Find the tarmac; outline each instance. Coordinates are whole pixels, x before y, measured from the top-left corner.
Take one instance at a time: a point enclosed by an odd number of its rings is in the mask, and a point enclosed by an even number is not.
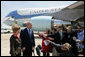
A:
[[[10,52],[9,54],[10,48],[10,40],[9,42],[10,36],[13,34],[11,33],[7,33],[5,34],[1,34],[1,56],[10,56]],[[38,36],[34,35],[36,36],[35,41],[35,45],[36,43],[35,49],[37,45],[41,44],[40,45],[42,44],[42,39],[38,38]],[[36,54],[36,49],[34,50],[34,54],[32,54],[33,57],[35,53],[35,56],[39,56]],[[41,55],[42,57],[42,53],[41,51]],[[52,55],[52,54],[51,53],[51,55]]]

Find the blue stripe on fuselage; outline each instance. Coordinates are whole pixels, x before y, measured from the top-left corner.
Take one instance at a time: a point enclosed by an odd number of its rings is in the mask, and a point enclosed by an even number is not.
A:
[[[6,16],[7,17],[13,16],[15,19],[18,19],[22,18],[20,19],[25,18],[29,18],[42,15],[47,14],[49,13],[38,14],[28,15],[20,15],[17,13],[17,9],[16,11],[13,11]]]

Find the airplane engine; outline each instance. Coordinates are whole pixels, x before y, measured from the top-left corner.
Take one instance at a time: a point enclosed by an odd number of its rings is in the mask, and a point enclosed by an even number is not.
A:
[[[31,18],[30,22],[32,22],[32,29],[36,31],[45,31],[47,28],[51,30],[53,25],[52,16],[37,16],[39,17],[35,17]]]

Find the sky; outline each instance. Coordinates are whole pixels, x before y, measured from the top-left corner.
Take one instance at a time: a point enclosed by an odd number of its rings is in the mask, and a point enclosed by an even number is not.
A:
[[[8,14],[12,11],[19,9],[30,8],[47,8],[51,7],[62,8],[66,7],[78,1],[1,1],[1,19],[2,21],[5,17],[6,15],[7,17],[7,13]]]

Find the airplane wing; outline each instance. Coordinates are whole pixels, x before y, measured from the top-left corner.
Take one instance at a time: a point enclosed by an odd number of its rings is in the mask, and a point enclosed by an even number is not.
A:
[[[61,11],[50,14],[46,14],[49,16],[53,16],[55,19],[64,20],[74,21],[82,17],[84,17],[84,1],[79,1],[75,3],[61,10]]]

